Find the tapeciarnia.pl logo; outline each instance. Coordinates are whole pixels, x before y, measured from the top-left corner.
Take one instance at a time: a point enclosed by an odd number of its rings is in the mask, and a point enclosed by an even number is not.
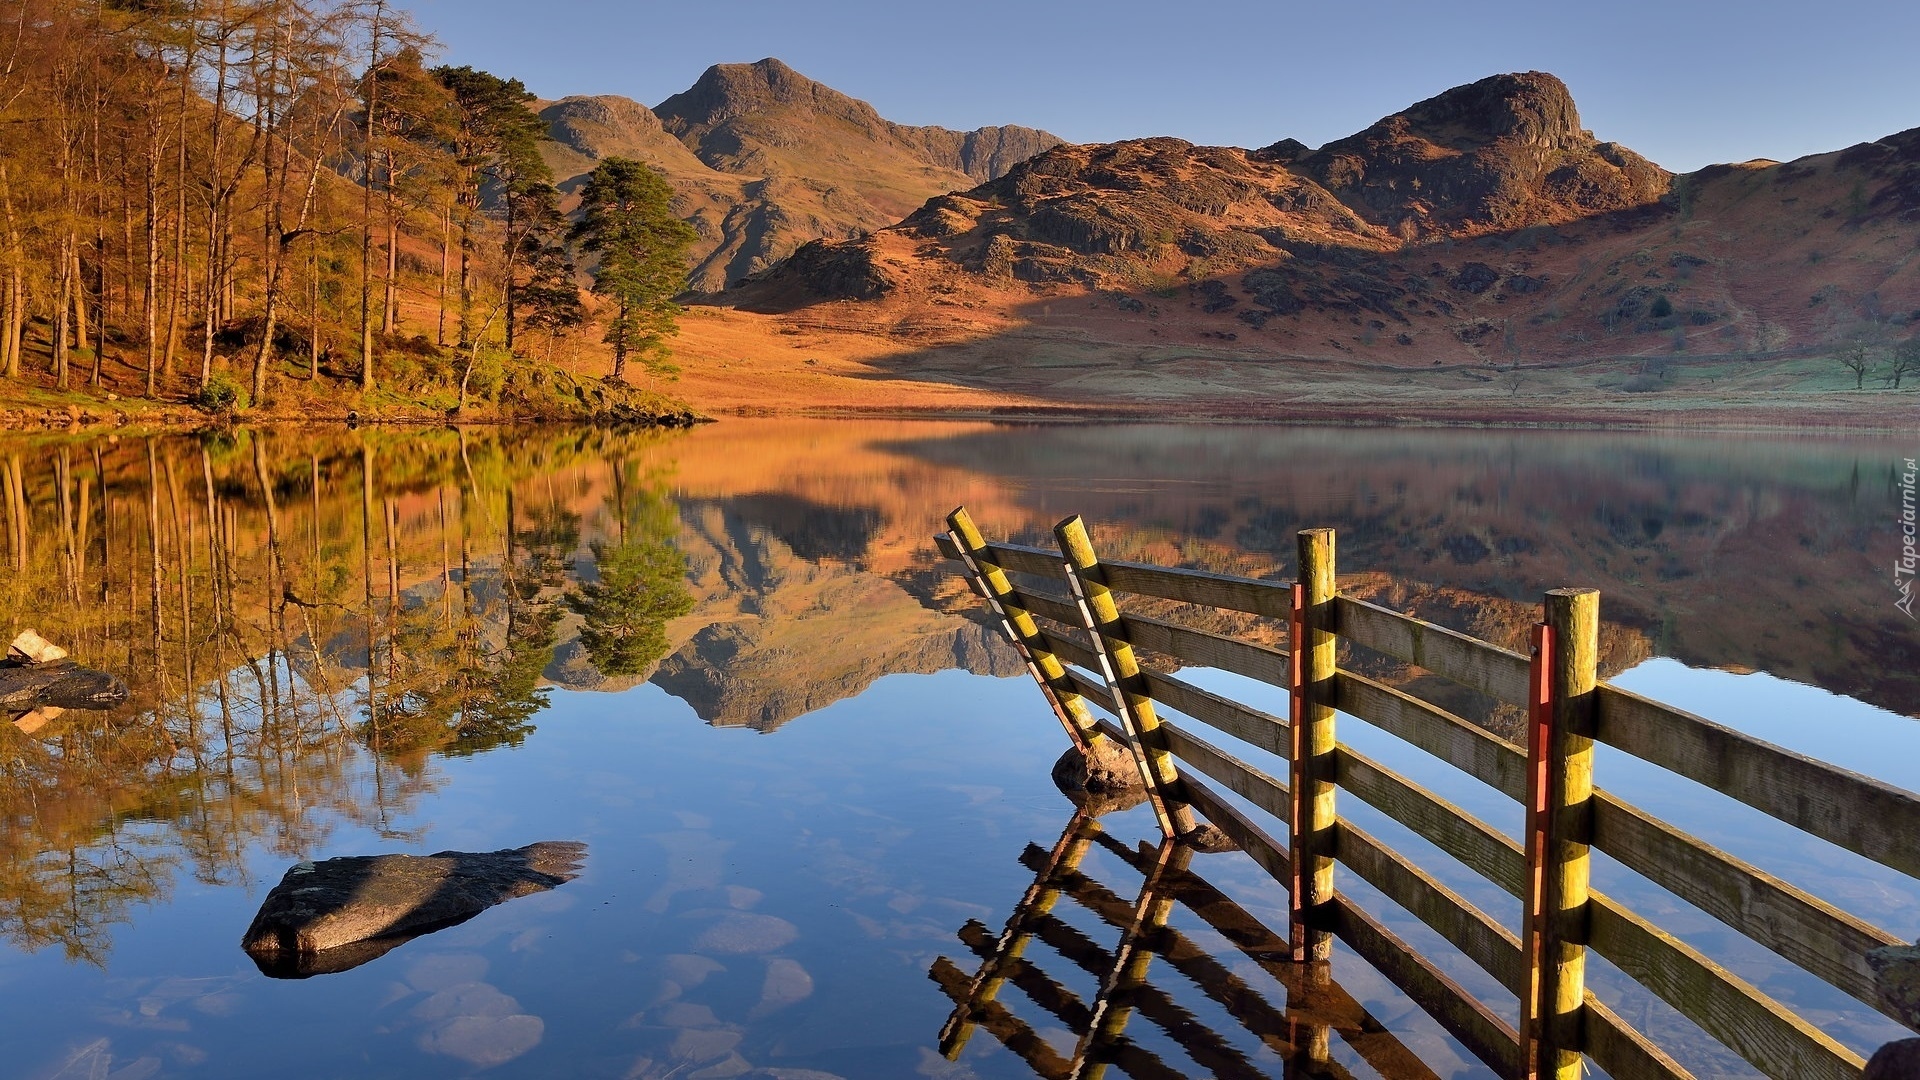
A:
[[[1894,605],[1911,619],[1916,619],[1914,584],[1920,553],[1916,551],[1916,475],[1920,470],[1914,458],[1903,459],[1903,471],[1900,477],[1901,507],[1899,522],[1901,537],[1901,552],[1894,565],[1894,583],[1899,596]]]

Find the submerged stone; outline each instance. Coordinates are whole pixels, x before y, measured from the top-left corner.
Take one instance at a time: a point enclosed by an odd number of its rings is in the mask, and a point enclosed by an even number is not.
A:
[[[729,912],[720,917],[699,936],[694,945],[700,952],[737,955],[752,955],[772,952],[789,944],[799,936],[798,930],[792,923],[774,916],[745,912]]]
[[[265,975],[284,978],[302,978],[347,970],[370,961],[412,938],[462,922],[499,903],[552,889],[576,877],[586,846],[569,842],[548,842],[488,853],[442,852],[427,856],[394,855],[345,857],[294,866],[268,895],[241,942]]]
[[[807,999],[814,991],[814,983],[810,974],[796,961],[786,958],[769,959],[759,1002],[751,1012],[754,1017],[762,1016]]]
[[[502,1016],[461,1016],[437,1025],[419,1036],[415,1044],[424,1052],[451,1057],[478,1068],[490,1068],[522,1056],[540,1043],[544,1034],[544,1023],[540,1018],[525,1014],[511,1014]]]

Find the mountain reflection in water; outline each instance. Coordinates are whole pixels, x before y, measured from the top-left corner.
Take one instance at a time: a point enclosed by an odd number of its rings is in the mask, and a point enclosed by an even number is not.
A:
[[[1603,672],[1615,674],[1654,656],[1813,684],[1905,715],[1920,712],[1920,657],[1886,582],[1899,446],[1885,441],[1230,427],[739,420],[668,435],[555,429],[246,430],[196,437],[6,436],[0,448],[0,630],[38,629],[86,664],[126,676],[134,698],[114,714],[68,713],[30,735],[0,723],[0,933],[20,955],[58,947],[70,959],[109,966],[117,937],[192,892],[265,889],[275,873],[350,834],[431,851],[453,763],[526,753],[558,692],[617,703],[664,691],[714,726],[769,731],[862,695],[884,676],[959,671],[1006,677],[1021,670],[929,540],[950,508],[964,503],[997,537],[1045,544],[1058,517],[1084,514],[1104,555],[1284,577],[1298,527],[1339,529],[1342,588],[1517,647],[1546,587],[1589,584],[1603,590]],[[1282,626],[1224,616],[1217,630],[1278,641]],[[1515,720],[1488,702],[1447,702],[1499,730]],[[1412,682],[1418,672],[1352,657],[1377,676]],[[901,711],[902,726],[933,716],[944,702],[922,700]],[[476,851],[540,838],[475,835]],[[241,925],[208,947],[231,951]],[[927,746],[964,732],[928,729]]]

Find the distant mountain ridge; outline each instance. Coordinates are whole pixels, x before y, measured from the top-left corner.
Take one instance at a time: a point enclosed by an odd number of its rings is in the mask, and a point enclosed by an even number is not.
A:
[[[1571,92],[1549,73],[1495,75],[1433,96],[1316,150],[1289,139],[1252,151],[1160,138],[1047,149],[975,188],[936,197],[895,225],[856,239],[811,242],[728,298],[737,306],[774,313],[836,301],[835,325],[910,328],[918,335],[1051,325],[1084,340],[1272,356],[1364,359],[1390,365],[1516,365],[1528,361],[1686,352],[1775,355],[1830,339],[1855,324],[1920,325],[1920,129],[1797,162],[1720,165],[1679,176],[1582,128]],[[1021,387],[999,376],[947,372],[969,386]]]
[[[935,195],[999,177],[1018,161],[1062,142],[1045,131],[1015,126],[983,128],[968,132],[897,124],[880,116],[872,106],[809,79],[775,58],[748,64],[715,64],[690,88],[653,109],[618,96],[570,97],[541,105],[550,140],[544,152],[564,190],[571,191],[599,160],[614,155],[637,158],[659,167],[677,189],[676,209],[700,232],[692,278],[695,288],[713,292],[771,265],[811,239],[846,239],[892,224]]]

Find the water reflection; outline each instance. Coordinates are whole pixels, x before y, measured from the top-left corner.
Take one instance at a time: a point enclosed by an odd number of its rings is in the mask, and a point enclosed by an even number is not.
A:
[[[88,663],[123,672],[135,690],[130,707],[112,714],[70,713],[28,737],[8,731],[0,799],[10,825],[0,845],[0,894],[8,936],[28,949],[58,942],[74,957],[99,961],[132,903],[159,900],[183,870],[205,885],[241,881],[250,845],[295,858],[323,843],[334,822],[391,823],[433,786],[428,754],[472,754],[524,740],[547,699],[542,683],[560,623],[577,603],[603,632],[596,647],[631,664],[639,647],[663,653],[660,610],[636,608],[632,592],[591,594],[571,573],[583,509],[557,498],[558,469],[632,450],[610,436],[531,440],[448,432],[355,438],[247,432],[198,440],[123,440],[12,449],[0,462],[6,481],[9,576],[0,604],[13,626],[37,621]],[[673,513],[662,492],[616,470],[601,510],[628,545],[670,546]],[[516,504],[515,482],[544,475],[549,497],[529,507]],[[684,601],[685,591],[656,576],[645,584]],[[170,835],[123,827],[135,821],[165,822]]]
[[[940,1051],[957,1062],[976,1029],[984,1029],[1043,1079],[1096,1078],[1113,1065],[1132,1077],[1182,1077],[1198,1071],[1221,1078],[1304,1077],[1346,1078],[1355,1075],[1332,1054],[1334,1035],[1380,1076],[1419,1080],[1437,1075],[1335,981],[1327,964],[1294,965],[1285,939],[1193,871],[1194,848],[1173,842],[1131,850],[1083,812],[1076,812],[1050,852],[1030,844],[1020,861],[1037,875],[997,937],[976,919],[960,928],[959,938],[981,961],[971,976],[944,955],[936,960],[928,974],[956,1004],[940,1035]],[[1169,921],[1177,905],[1189,911],[1278,984],[1280,1006]],[[1083,859],[1097,845],[1142,878],[1137,899],[1130,902],[1082,869]],[[1065,1056],[1000,997],[1009,982],[1032,1004],[1066,1026],[1075,1041]],[[1099,982],[1090,1004],[1047,972],[1047,962],[1027,954],[1034,942]],[[1173,995],[1190,983],[1237,1026],[1242,1046],[1178,1002]],[[1067,896],[1120,937],[1111,950],[1054,913],[1061,896]],[[1136,1013],[1188,1059],[1169,1061],[1126,1032]],[[1157,959],[1181,978],[1156,977],[1152,970]]]
[[[583,749],[565,775],[522,775],[589,716],[648,726],[669,696],[712,726],[773,733],[762,783],[782,792],[809,733],[888,675],[951,673],[933,690],[887,699],[903,754],[949,755],[985,680],[1021,670],[928,538],[949,509],[964,502],[995,535],[1044,544],[1059,516],[1086,514],[1103,554],[1258,575],[1285,576],[1296,527],[1339,528],[1344,589],[1493,640],[1520,645],[1544,587],[1588,583],[1604,590],[1603,669],[1610,674],[1668,656],[1694,667],[1767,672],[1867,701],[1852,736],[1875,775],[1915,788],[1911,765],[1883,752],[1888,714],[1920,712],[1914,631],[1884,593],[1888,442],[1157,426],[1020,427],[973,423],[738,421],[668,436],[546,429],[241,431],[202,438],[0,437],[0,631],[37,627],[84,663],[126,677],[133,698],[113,714],[68,712],[30,734],[0,723],[0,974],[36,950],[104,967],[205,897],[263,891],[287,865],[324,853],[502,847],[546,836],[595,836],[597,866],[639,874],[593,830],[649,804],[664,768],[649,726],[628,758],[605,761]],[[764,821],[746,814],[724,826],[640,831],[669,855],[632,894],[647,914],[688,902],[729,915],[711,942],[682,941],[661,978],[681,988],[701,984],[698,956],[802,920],[779,891],[794,874],[757,881],[754,903],[713,893]],[[462,982],[413,977],[408,956],[365,971],[402,979],[421,1018],[379,1021],[469,1063],[544,1052],[533,992],[504,982],[427,1005]],[[911,876],[983,838],[829,819],[817,793],[755,806],[789,816],[810,850],[859,863],[821,895],[858,896],[882,850],[890,872]],[[749,998],[727,1026],[754,1044],[782,996],[831,970],[828,949],[871,960],[878,946],[813,929],[822,953],[797,973],[756,959]],[[1086,1026],[1088,1063],[1152,1043],[1154,971],[1190,961],[1150,926],[1127,957],[1152,957],[1144,990],[1119,979],[1107,997],[1137,1014],[1111,1039]],[[1211,1028],[1254,1067],[1277,1069],[1295,1042],[1284,1022],[1316,989],[1272,993]],[[617,800],[514,836],[483,805],[587,798]],[[1117,959],[1108,942],[1056,977],[1091,1012]],[[1751,728],[1767,701],[1693,703],[1719,720]],[[1225,615],[1208,629],[1278,642],[1284,627]],[[726,761],[687,781],[744,800]],[[1500,731],[1516,718],[1485,702],[1445,700]],[[1417,680],[1405,667],[1357,656],[1348,662],[1390,682]],[[840,1017],[866,1009],[845,991],[806,999]],[[1175,915],[1199,895],[1191,873],[1169,864],[1160,880],[1183,885]],[[1003,756],[963,782],[990,785],[1026,762]],[[1358,1012],[1330,1025],[1336,1043],[1369,1036]],[[663,1012],[642,1027],[706,1032],[696,1019]],[[227,995],[229,974],[207,974],[191,1000]],[[233,961],[233,918],[203,948]],[[1069,1065],[1073,1043],[1054,1030],[1041,1041]],[[1254,923],[1243,960],[1265,968]],[[931,1023],[902,1035],[930,1054]],[[1117,898],[1101,910],[1131,919],[1137,903]],[[478,921],[519,919],[530,899]],[[1015,684],[1008,710],[1039,702]],[[989,902],[955,884],[953,903]],[[1798,713],[1780,723],[1825,731]]]

